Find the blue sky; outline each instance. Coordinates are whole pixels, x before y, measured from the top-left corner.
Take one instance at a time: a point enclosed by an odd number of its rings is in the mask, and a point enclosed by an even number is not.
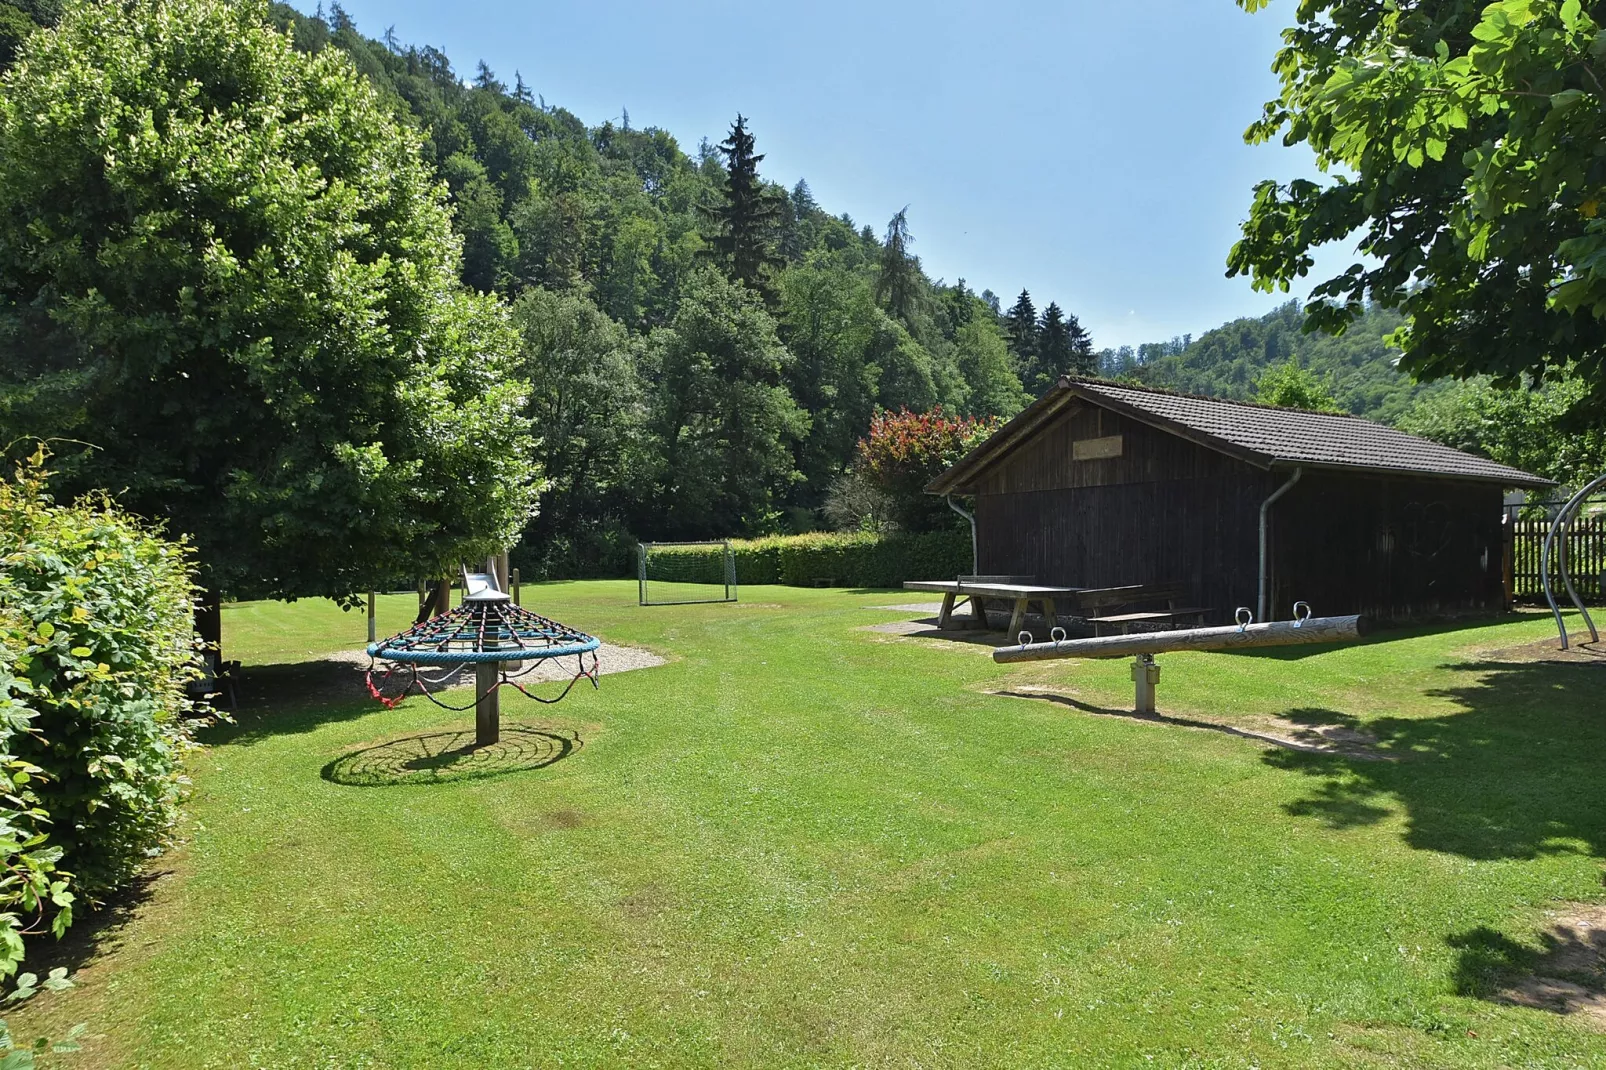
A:
[[[905,204],[918,255],[931,275],[995,290],[1008,304],[1024,285],[1042,308],[1051,299],[1080,316],[1100,347],[1159,340],[1267,310],[1286,298],[1252,292],[1246,280],[1224,278],[1224,261],[1257,179],[1312,174],[1307,150],[1243,145],[1241,133],[1277,89],[1269,67],[1294,4],[1285,0],[1249,16],[1229,0],[1076,0],[975,4],[823,0],[813,3],[605,0],[560,5],[492,0],[345,0],[361,31],[377,38],[391,25],[402,42],[440,46],[466,78],[482,58],[509,84],[517,68],[533,90],[592,124],[629,112],[632,125],[665,127],[692,153],[703,136],[718,142],[738,110],[751,119],[767,178],[789,185],[804,176],[824,208],[881,228]],[[1329,274],[1348,264],[1346,249],[1318,263]]]

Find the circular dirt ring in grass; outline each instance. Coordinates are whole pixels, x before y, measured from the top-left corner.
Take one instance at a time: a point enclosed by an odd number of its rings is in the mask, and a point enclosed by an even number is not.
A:
[[[579,735],[516,726],[503,726],[499,743],[476,747],[474,730],[433,732],[399,738],[346,753],[328,763],[321,772],[325,780],[349,786],[371,787],[413,784],[433,784],[479,779],[544,768],[563,759],[581,746]]]

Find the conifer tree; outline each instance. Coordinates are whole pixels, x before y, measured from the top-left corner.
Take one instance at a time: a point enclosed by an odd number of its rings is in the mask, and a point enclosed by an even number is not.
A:
[[[766,267],[777,262],[774,242],[781,206],[767,194],[757,172],[757,165],[765,156],[754,152],[755,140],[739,113],[727,138],[717,148],[726,161],[726,178],[723,201],[707,208],[706,213],[717,229],[710,239],[713,250],[723,262],[729,277],[761,292],[765,290],[764,275]]]
[[[880,270],[875,289],[875,300],[890,314],[907,324],[911,321],[917,294],[919,268],[917,260],[909,254],[908,248],[914,241],[907,228],[906,207],[889,220],[880,261]]]
[[[820,210],[806,179],[800,178],[792,190],[791,197],[795,217],[802,219]]]
[[[1037,339],[1037,317],[1035,307],[1028,291],[1023,288],[1016,302],[1004,316],[1004,327],[1010,350],[1020,368],[1028,371],[1036,360]]]
[[[1091,335],[1080,323],[1078,317],[1071,313],[1065,313],[1066,330],[1071,358],[1068,370],[1072,375],[1096,375],[1098,371],[1098,358]]]
[[[1029,366],[1027,385],[1034,395],[1041,396],[1054,386],[1060,376],[1070,371],[1072,360],[1071,340],[1063,311],[1055,302],[1051,302],[1044,310],[1038,325],[1035,359]]]
[[[487,90],[500,94],[506,92],[506,87],[496,79],[495,74],[483,59],[478,62],[475,86],[480,89]]]

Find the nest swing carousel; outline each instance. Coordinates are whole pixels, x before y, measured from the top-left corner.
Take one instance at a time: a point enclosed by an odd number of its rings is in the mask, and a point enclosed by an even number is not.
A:
[[[458,608],[421,620],[400,633],[366,647],[371,660],[367,674],[367,686],[373,697],[391,709],[414,690],[444,709],[463,712],[471,708],[476,711],[476,747],[496,744],[500,737],[500,691],[507,686],[538,703],[553,704],[565,698],[579,681],[588,680],[597,687],[599,639],[517,606],[498,582],[494,564],[488,562],[483,573],[463,572],[463,598]],[[528,689],[537,681],[530,676],[547,663],[560,663],[573,657],[574,671],[559,694],[547,698]],[[474,702],[459,706],[443,702],[435,693],[457,683],[472,666],[475,694]]]

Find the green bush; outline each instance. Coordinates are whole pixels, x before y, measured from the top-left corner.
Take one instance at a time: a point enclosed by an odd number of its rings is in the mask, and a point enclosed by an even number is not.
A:
[[[32,733],[36,713],[25,701],[32,688],[28,681],[15,675],[32,630],[19,613],[0,606],[0,855],[6,874],[0,878],[0,977],[13,974],[24,955],[23,936],[41,932],[45,913],[53,905],[56,909],[51,923],[58,937],[70,923],[72,898],[64,875],[56,870],[62,849],[47,843],[48,814],[42,809],[35,789],[41,769],[15,756],[18,737]]]
[[[162,538],[102,500],[58,506],[46,494],[38,456],[11,483],[0,481],[0,621],[6,621],[0,696],[9,714],[9,748],[27,767],[50,847],[60,849],[59,868],[71,874],[69,888],[92,902],[127,882],[145,861],[163,847],[176,818],[184,781],[180,763],[190,744],[186,682],[193,674],[193,586],[185,547]]]
[[[972,557],[969,532],[937,532],[883,536],[865,533],[815,533],[732,541],[738,584],[830,585],[853,587],[896,587],[906,580],[952,578],[971,571]],[[683,578],[691,582],[719,582],[722,557],[720,549],[705,547],[663,547],[653,551],[653,559],[665,559],[648,573],[650,578]]]

